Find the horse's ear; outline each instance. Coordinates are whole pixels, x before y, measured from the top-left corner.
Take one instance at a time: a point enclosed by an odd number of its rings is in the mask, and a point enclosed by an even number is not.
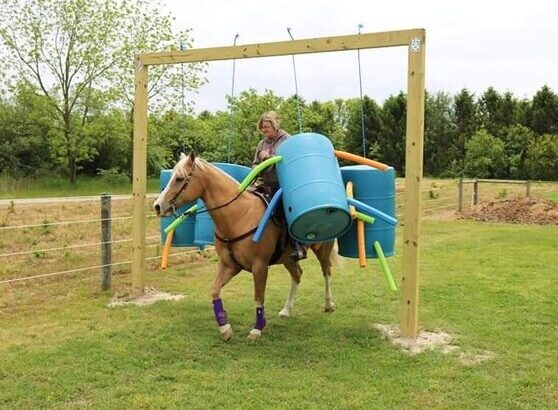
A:
[[[195,161],[196,157],[195,151],[193,149],[190,153],[189,158],[192,163]]]
[[[182,153],[181,151],[179,161],[186,157],[186,156],[183,151]]]

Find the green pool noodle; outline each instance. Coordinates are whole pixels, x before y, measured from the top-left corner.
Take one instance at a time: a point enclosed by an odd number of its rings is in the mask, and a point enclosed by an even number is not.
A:
[[[378,241],[374,241],[374,248],[378,257],[382,269],[386,277],[390,290],[397,291],[397,287],[396,286],[390,270],[387,263],[386,259],[381,246]]]
[[[195,204],[182,214],[178,217],[169,225],[164,229],[165,233],[169,233],[174,230],[190,215],[196,212],[198,208],[198,204]]]
[[[374,223],[375,219],[375,218],[357,211],[356,210],[355,214],[357,218],[367,223],[372,224]]]
[[[238,190],[241,192],[245,190],[250,184],[253,180],[261,171],[269,166],[274,164],[282,160],[282,156],[274,156],[269,158],[261,163],[251,170],[249,174],[247,175],[239,186]]]

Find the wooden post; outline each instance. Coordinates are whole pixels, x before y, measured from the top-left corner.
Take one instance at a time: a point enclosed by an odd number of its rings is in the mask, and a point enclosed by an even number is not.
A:
[[[531,182],[532,181],[528,180],[526,182],[526,197],[530,197],[531,187]]]
[[[463,190],[463,178],[459,178],[458,181],[458,212],[462,212],[462,208]]]
[[[408,49],[408,90],[407,105],[405,175],[405,190],[406,210],[404,218],[403,270],[402,285],[400,329],[401,335],[407,337],[416,337],[418,333],[419,272],[421,197],[421,189],[423,174],[424,113],[425,103],[425,31],[421,29],[417,35],[411,38]]]
[[[111,216],[111,196],[108,194],[101,194],[101,262],[103,266],[102,269],[102,290],[104,291],[111,288],[111,265],[112,261]]]
[[[476,178],[473,182],[472,201],[472,206],[477,205],[478,201],[478,181]]]
[[[147,94],[148,76],[148,67],[141,63],[137,56],[135,67],[135,91],[134,110],[133,114],[134,122],[133,155],[133,219],[132,242],[132,291],[134,295],[140,295],[144,293],[145,283],[145,234],[146,230],[145,213],[146,189],[147,157],[147,108],[148,98]]]

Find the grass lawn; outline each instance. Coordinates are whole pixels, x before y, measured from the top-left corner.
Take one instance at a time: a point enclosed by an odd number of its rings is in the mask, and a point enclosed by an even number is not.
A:
[[[346,259],[335,271],[333,291],[337,309],[332,315],[323,313],[323,279],[314,258],[302,262],[305,274],[293,316],[285,322],[277,317],[289,289],[289,276],[282,268],[273,267],[268,281],[267,302],[268,327],[258,344],[245,340],[254,318],[251,275],[241,274],[223,290],[223,299],[236,335],[227,344],[219,339],[209,299],[215,260],[181,266],[177,259],[168,271],[153,270],[148,273],[148,284],[160,290],[185,294],[182,300],[141,307],[106,307],[114,293],[126,291],[131,279],[127,273],[113,276],[114,292],[101,293],[98,273],[0,286],[0,408],[113,409],[119,408],[188,409],[228,408],[237,409],[371,409],[431,408],[440,409],[558,409],[558,293],[556,240],[558,227],[550,227],[426,220],[422,230],[420,322],[424,330],[442,330],[454,336],[457,349],[447,354],[435,350],[410,357],[382,337],[373,324],[397,324],[399,319],[399,294],[390,292],[375,260],[366,269],[360,270],[355,260]],[[401,252],[389,262],[397,280],[401,277]],[[489,357],[478,364],[463,358]]]

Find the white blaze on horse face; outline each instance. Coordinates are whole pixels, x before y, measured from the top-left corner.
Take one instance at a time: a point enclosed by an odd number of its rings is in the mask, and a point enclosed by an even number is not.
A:
[[[178,182],[176,182],[177,176],[181,176],[182,172],[180,171],[184,165],[183,162],[185,162],[187,158],[186,156],[182,156],[179,162],[175,166],[172,173],[170,178],[166,186],[153,203],[153,207],[155,210],[159,209],[160,216],[168,216],[172,214],[172,207],[170,203],[170,199],[176,194],[173,193],[169,194],[173,186],[176,186],[176,189],[179,189]]]

